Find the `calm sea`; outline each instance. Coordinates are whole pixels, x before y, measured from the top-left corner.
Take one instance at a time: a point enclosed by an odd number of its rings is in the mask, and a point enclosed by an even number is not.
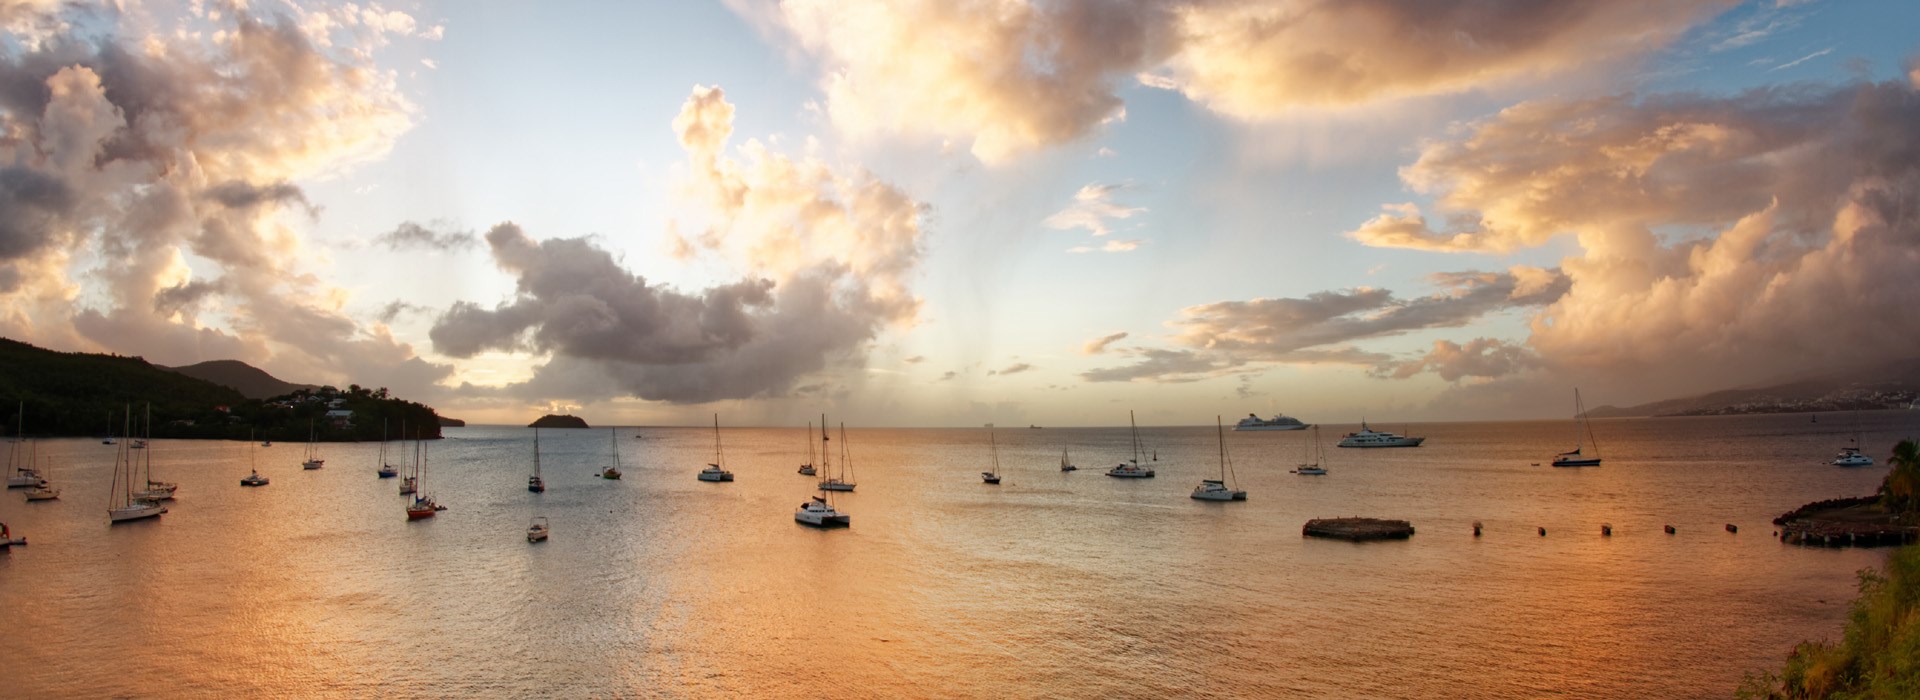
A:
[[[809,443],[802,427],[722,431],[733,484],[700,483],[693,476],[713,455],[711,428],[541,431],[547,493],[527,493],[531,429],[466,427],[431,445],[425,488],[450,508],[432,520],[407,522],[395,480],[375,478],[378,444],[324,445],[325,469],[301,471],[302,445],[161,441],[153,451],[156,476],[182,484],[167,516],[109,527],[105,513],[114,449],[86,439],[38,443],[65,495],[56,502],[26,503],[17,489],[0,501],[0,517],[32,542],[0,558],[0,696],[792,696],[1727,697],[1746,672],[1776,667],[1797,640],[1838,636],[1860,568],[1880,564],[1886,551],[1786,547],[1770,537],[1772,516],[1811,500],[1872,492],[1885,470],[1823,465],[1855,432],[1882,463],[1895,438],[1920,432],[1920,412],[1873,413],[1595,421],[1606,466],[1582,470],[1531,466],[1572,445],[1569,421],[1374,425],[1430,437],[1420,449],[1326,450],[1327,477],[1289,475],[1313,433],[1226,433],[1239,485],[1252,493],[1243,503],[1192,502],[1187,492],[1219,470],[1214,427],[1141,428],[1159,478],[1122,481],[1101,472],[1131,454],[1127,429],[999,429],[1003,486],[982,485],[988,434],[979,429],[849,431],[857,491],[837,497],[854,526],[830,532],[803,528],[790,518],[814,482],[795,473]],[[1359,544],[1301,538],[1305,519],[1346,514],[1409,519],[1420,531],[1411,541]],[[551,519],[552,541],[529,545],[523,531],[533,515]],[[617,441],[626,479],[595,478]],[[251,458],[274,482],[266,488],[240,488]],[[1064,446],[1082,470],[1056,470]],[[1327,426],[1326,442],[1354,426]]]

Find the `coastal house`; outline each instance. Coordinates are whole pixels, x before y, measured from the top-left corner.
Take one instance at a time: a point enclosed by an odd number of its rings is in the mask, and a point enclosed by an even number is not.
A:
[[[336,429],[344,429],[350,426],[353,414],[353,410],[341,409],[334,409],[326,412],[325,417]]]

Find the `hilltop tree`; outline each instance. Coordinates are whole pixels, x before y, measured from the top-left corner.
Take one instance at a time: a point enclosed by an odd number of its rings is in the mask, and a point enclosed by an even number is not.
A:
[[[1890,470],[1881,488],[1883,502],[1889,510],[1899,513],[1913,513],[1920,508],[1920,478],[1920,448],[1913,439],[1909,438],[1897,444],[1888,460]]]

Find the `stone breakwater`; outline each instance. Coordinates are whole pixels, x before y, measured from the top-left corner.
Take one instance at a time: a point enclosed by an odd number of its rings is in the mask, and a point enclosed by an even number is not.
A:
[[[1342,518],[1312,519],[1303,526],[1303,536],[1341,539],[1356,542],[1373,540],[1408,539],[1415,533],[1414,527],[1407,521],[1354,517]]]

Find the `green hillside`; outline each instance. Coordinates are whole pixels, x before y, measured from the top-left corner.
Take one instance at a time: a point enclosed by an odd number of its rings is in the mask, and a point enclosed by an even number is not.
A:
[[[267,399],[247,399],[236,390],[147,363],[143,358],[103,354],[56,352],[0,337],[0,415],[6,420],[0,434],[13,435],[24,409],[24,433],[30,436],[98,436],[126,434],[128,408],[137,426],[150,409],[153,438],[258,439],[294,441],[307,439],[310,422],[319,440],[350,441],[381,439],[383,419],[388,421],[391,436],[398,438],[402,421],[428,439],[440,437],[439,418],[431,407],[388,396],[385,389],[319,387],[298,389],[289,394]],[[350,411],[329,417],[328,411]]]

